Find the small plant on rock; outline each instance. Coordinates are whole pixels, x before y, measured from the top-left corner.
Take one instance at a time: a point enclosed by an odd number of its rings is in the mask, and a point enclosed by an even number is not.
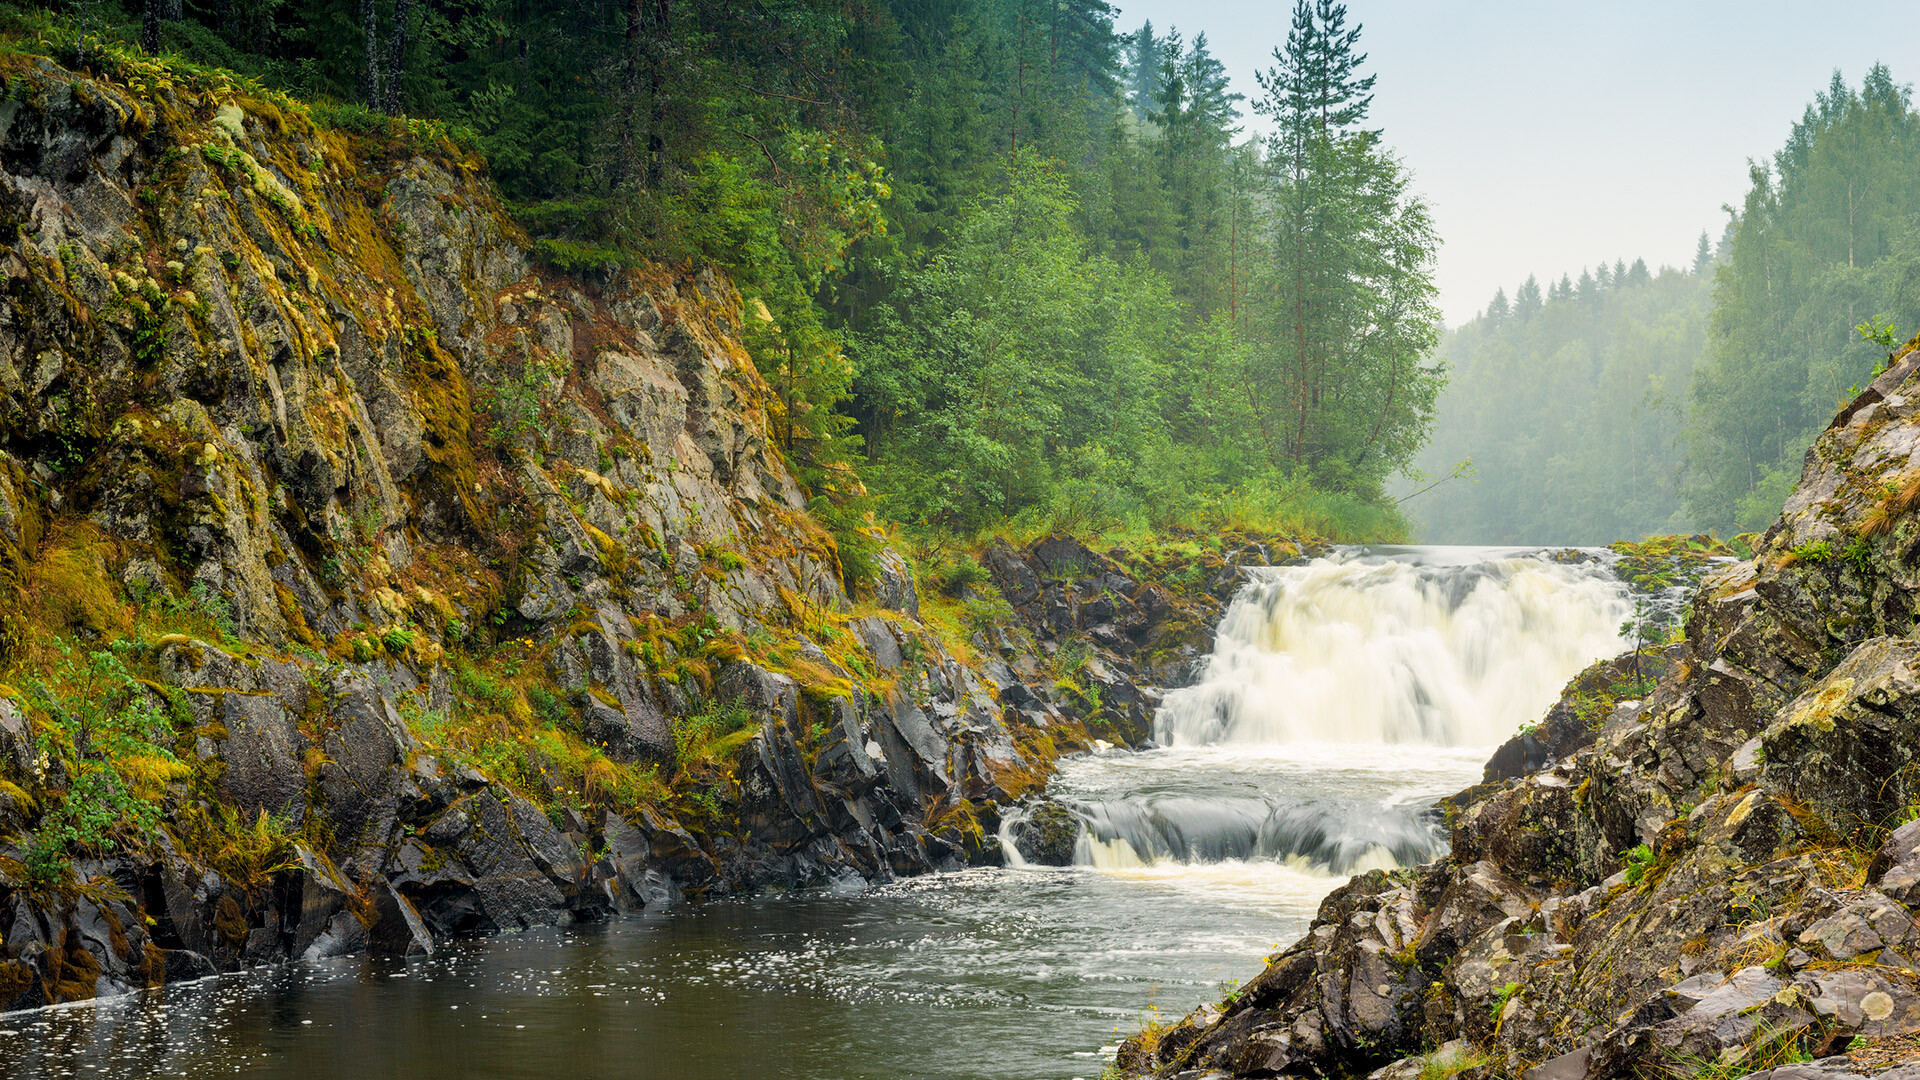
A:
[[[1627,884],[1639,885],[1657,860],[1649,845],[1641,844],[1630,850],[1624,855],[1624,867]]]

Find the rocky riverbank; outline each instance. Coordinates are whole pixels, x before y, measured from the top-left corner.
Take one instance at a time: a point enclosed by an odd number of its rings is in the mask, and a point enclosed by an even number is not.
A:
[[[838,537],[820,522],[769,432],[774,396],[739,338],[747,306],[721,274],[661,265],[579,278],[536,265],[477,162],[426,123],[333,129],[300,104],[217,73],[186,70],[82,42],[55,59],[7,52],[0,149],[0,587],[0,1010],[48,1005],[303,955],[428,952],[448,937],[602,916],[688,897],[871,880],[998,860],[997,813],[1042,782],[1063,751],[1144,739],[1158,688],[1183,679],[1246,565],[1298,556],[1298,548],[1239,537],[1099,553],[1063,536],[986,548],[981,572],[924,593],[907,558],[874,529],[875,571],[850,591]]]
[[[1264,971],[1215,1004],[1131,1038],[1120,1050],[1116,1073],[1187,1078],[1523,1076],[1531,1080],[1594,1080],[1630,1076],[1911,1077],[1920,1058],[1920,821],[1920,651],[1912,637],[1920,600],[1920,350],[1910,344],[1881,378],[1842,410],[1809,453],[1799,487],[1749,558],[1714,569],[1690,596],[1684,641],[1633,668],[1623,657],[1582,674],[1538,729],[1502,749],[1482,784],[1447,801],[1452,854],[1424,867],[1359,875],[1327,898],[1307,936],[1273,956]]]

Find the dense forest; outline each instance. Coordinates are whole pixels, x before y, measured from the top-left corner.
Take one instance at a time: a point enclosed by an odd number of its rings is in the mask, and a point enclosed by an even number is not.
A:
[[[391,115],[433,121],[480,151],[546,260],[571,271],[687,257],[725,266],[748,298],[750,343],[780,398],[782,447],[855,557],[866,515],[951,534],[1011,521],[1105,527],[1254,516],[1358,537],[1402,528],[1384,486],[1424,444],[1443,373],[1427,361],[1440,329],[1430,273],[1437,242],[1426,206],[1368,118],[1373,81],[1342,3],[1302,0],[1252,103],[1233,93],[1205,38],[1145,26],[1124,35],[1101,0],[812,0],[745,6],[702,0],[575,0],[541,5],[489,0],[152,0],[141,5],[75,4],[74,18],[187,60],[229,67],[315,104],[337,124],[375,129]],[[1251,138],[1241,126],[1251,108],[1272,134]]]
[[[1531,277],[1510,300],[1502,290],[1479,316],[1447,334],[1439,354],[1454,368],[1431,444],[1419,457],[1419,470],[1437,476],[1470,457],[1478,483],[1447,482],[1404,503],[1428,540],[1462,542],[1601,542],[1649,533],[1701,529],[1731,534],[1766,527],[1799,477],[1803,452],[1851,389],[1868,381],[1893,347],[1920,327],[1920,123],[1908,89],[1876,65],[1856,91],[1838,75],[1807,109],[1771,161],[1751,164],[1751,187],[1715,245],[1703,234],[1691,268],[1650,273],[1639,260],[1563,277],[1543,293]]]

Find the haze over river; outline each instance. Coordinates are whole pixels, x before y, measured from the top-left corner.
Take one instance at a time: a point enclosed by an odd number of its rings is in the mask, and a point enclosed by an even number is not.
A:
[[[1157,1010],[1175,1016],[1259,971],[1264,957],[1303,932],[1324,894],[1356,871],[1428,860],[1446,849],[1430,804],[1478,780],[1491,748],[1543,713],[1566,680],[1594,659],[1619,651],[1626,592],[1601,559],[1572,565],[1501,548],[1349,548],[1305,566],[1257,572],[1223,619],[1213,655],[1199,684],[1170,694],[1155,724],[1162,750],[1092,754],[1066,761],[1048,791],[1083,822],[1074,867],[1014,866],[943,874],[856,892],[686,906],[658,915],[464,942],[412,963],[352,958],[303,963],[54,1010],[0,1016],[0,1076],[171,1076],[492,1078],[551,1077],[1029,1080],[1098,1076],[1118,1040]]]

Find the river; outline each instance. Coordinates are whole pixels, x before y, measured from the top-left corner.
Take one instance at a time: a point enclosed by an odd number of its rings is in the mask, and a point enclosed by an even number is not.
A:
[[[1030,867],[1015,849],[1009,867],[944,874],[859,891],[688,906],[662,914],[464,942],[412,963],[349,958],[242,973],[136,996],[0,1017],[0,1075],[15,1077],[165,1076],[494,1078],[597,1077],[825,1080],[1059,1080],[1100,1075],[1117,1040],[1155,1012],[1174,1017],[1260,970],[1262,958],[1303,931],[1324,894],[1356,871],[1426,860],[1446,850],[1432,801],[1476,781],[1493,746],[1542,714],[1567,679],[1592,660],[1619,650],[1627,594],[1602,561],[1562,562],[1497,548],[1347,549],[1303,567],[1259,571],[1227,611],[1202,680],[1169,695],[1155,723],[1162,750],[1101,752],[1065,761],[1049,792],[1082,823],[1072,867]]]

